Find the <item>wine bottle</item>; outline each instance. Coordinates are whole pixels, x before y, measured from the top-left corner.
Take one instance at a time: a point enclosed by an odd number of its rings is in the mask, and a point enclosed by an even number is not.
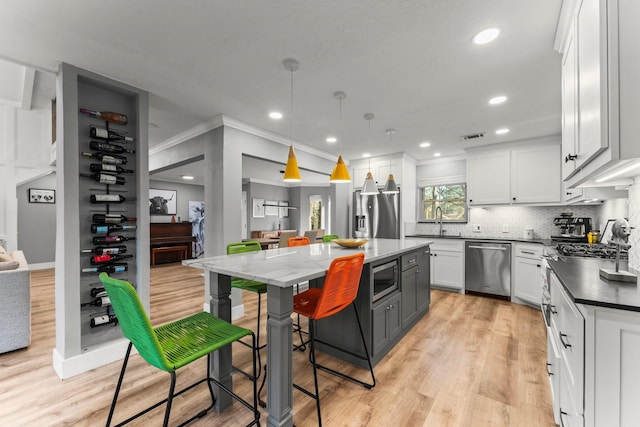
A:
[[[100,326],[112,324],[115,325],[118,323],[117,317],[114,315],[102,315],[98,316],[95,316],[91,318],[90,323],[90,327],[94,328]]]
[[[132,230],[136,229],[136,225],[131,225],[109,224],[91,224],[91,232],[97,234],[106,234],[115,231]]]
[[[118,224],[124,222],[134,222],[138,219],[134,217],[127,217],[123,215],[119,214],[93,214],[92,218],[94,223],[105,224]]]
[[[127,181],[122,177],[105,173],[101,173],[89,174],[80,173],[80,176],[90,178],[99,183],[104,184],[111,184],[124,185]]]
[[[92,242],[95,245],[99,245],[111,243],[119,243],[127,241],[135,240],[135,237],[126,237],[121,235],[117,235],[115,236],[101,236],[93,237]]]
[[[109,141],[125,143],[134,141],[134,139],[119,132],[93,126],[90,126],[90,137],[95,138],[103,139]]]
[[[98,246],[94,248],[90,249],[83,249],[82,252],[85,253],[92,253],[100,255],[113,254],[121,254],[127,252],[127,247],[123,245],[116,246]]]
[[[94,172],[105,172],[121,174],[122,173],[133,173],[134,171],[130,169],[126,169],[121,167],[117,165],[103,164],[90,164],[90,170]]]
[[[124,196],[117,194],[90,194],[90,202],[95,204],[96,203],[122,203],[127,200]]]
[[[116,263],[114,264],[108,264],[102,265],[95,267],[83,268],[81,271],[84,273],[99,273],[103,272],[112,273],[117,273],[121,272],[128,271],[128,264],[124,263]]]
[[[96,255],[91,257],[90,262],[93,265],[102,264],[116,261],[120,261],[126,259],[133,258],[132,254],[119,255],[115,254],[104,254],[102,255]]]
[[[106,306],[111,304],[110,301],[109,297],[106,295],[102,296],[100,296],[94,297],[96,298],[91,301],[86,303],[81,304],[81,306],[90,306],[101,307]]]
[[[130,149],[126,149],[119,145],[115,145],[103,142],[95,141],[90,141],[90,149],[104,152],[120,154],[125,153],[135,153],[135,150]]]
[[[126,115],[119,113],[105,111],[103,112],[92,110],[84,108],[80,108],[79,111],[84,114],[89,116],[118,124],[125,125],[128,123],[128,119]]]
[[[104,287],[98,287],[90,289],[90,293],[91,297],[95,297],[103,293],[106,295],[106,292]],[[102,294],[101,296],[103,296]]]
[[[113,155],[114,154],[109,155],[104,153],[98,152],[97,153],[81,152],[82,156],[87,157],[94,158],[102,161],[102,163],[107,164],[123,165],[127,163],[127,158],[123,156]]]

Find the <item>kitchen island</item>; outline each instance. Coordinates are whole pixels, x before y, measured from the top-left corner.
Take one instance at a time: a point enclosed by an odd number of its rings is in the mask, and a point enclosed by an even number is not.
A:
[[[282,248],[243,254],[217,256],[196,260],[183,261],[184,265],[205,270],[208,274],[205,297],[210,303],[211,313],[225,320],[231,321],[231,276],[264,282],[268,285],[267,358],[267,369],[271,374],[267,378],[267,407],[268,413],[267,426],[293,426],[292,410],[292,330],[293,288],[295,284],[306,281],[320,283],[333,259],[360,251],[366,255],[363,276],[370,277],[369,273],[373,266],[395,259],[400,269],[406,262],[407,283],[418,283],[409,280],[411,274],[416,278],[419,274],[415,267],[420,253],[428,255],[429,239],[372,239],[360,249],[346,249],[331,243]],[[212,360],[211,372],[214,377],[231,389],[232,352],[230,346],[220,350]],[[386,300],[401,301],[401,288],[376,302],[383,308],[378,308],[383,315],[388,311],[384,305]],[[229,406],[232,398],[219,392],[215,408],[219,411]],[[407,314],[407,328],[417,321],[417,312]],[[381,355],[388,350],[394,341],[390,340],[378,347]],[[359,294],[364,293],[371,295],[372,289],[362,289],[362,280]],[[385,322],[385,334],[391,323]],[[394,333],[394,339],[399,339],[399,333]],[[372,334],[381,333],[371,330]],[[399,309],[400,303],[394,306]]]
[[[591,427],[606,425],[616,425],[623,426],[640,425],[640,408],[637,404],[637,398],[640,394],[640,365],[636,362],[640,351],[640,291],[637,284],[605,280],[599,276],[600,268],[615,269],[615,261],[592,258],[560,257],[556,260],[548,260],[552,271],[550,275],[550,318],[548,326],[547,362],[554,403],[554,412],[558,423]],[[620,262],[621,269],[627,269],[627,262]]]

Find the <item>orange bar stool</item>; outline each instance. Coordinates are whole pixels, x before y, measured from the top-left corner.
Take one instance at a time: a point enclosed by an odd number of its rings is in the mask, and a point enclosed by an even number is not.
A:
[[[296,237],[292,237],[288,239],[288,246],[290,247],[310,245],[311,243],[310,239],[306,236],[298,236]],[[300,322],[300,316],[298,313],[297,318],[297,324],[294,324],[294,333],[298,332],[300,339],[301,344],[298,346],[294,344],[294,350],[306,351],[306,346],[302,336],[303,331],[302,330]],[[299,283],[296,286],[296,293],[299,294]]]
[[[266,344],[260,345],[260,333],[261,305],[262,295],[267,294],[267,284],[251,280],[234,277],[232,277],[231,284],[232,288],[236,288],[257,294],[258,302],[256,336],[256,342],[255,346],[240,340],[238,342],[252,349],[256,354],[258,365],[258,370],[256,380],[261,374],[261,361],[260,350],[266,347]],[[261,251],[261,246],[259,242],[253,241],[235,242],[227,245],[227,254],[234,254]],[[238,368],[234,368],[239,372],[251,380],[254,380],[250,375]]]
[[[316,400],[318,419],[318,424],[322,425],[317,373],[317,368],[370,389],[374,387],[376,382],[370,358],[358,313],[354,301],[357,295],[364,262],[364,253],[358,253],[353,255],[337,258],[333,260],[327,272],[323,288],[311,288],[300,294],[294,296],[294,312],[309,318],[310,350],[309,359],[313,367],[315,394],[295,384],[292,385],[297,389]],[[353,306],[366,357],[346,350],[320,340],[315,337],[314,325],[315,321],[331,316],[343,310],[349,305]],[[372,383],[366,383],[358,379],[317,363],[315,357],[315,342],[337,349],[359,359],[367,360],[372,380]]]
[[[300,246],[308,245],[310,244],[310,240],[308,237],[304,236],[298,236],[296,237],[290,237],[288,240],[288,245],[289,247]]]

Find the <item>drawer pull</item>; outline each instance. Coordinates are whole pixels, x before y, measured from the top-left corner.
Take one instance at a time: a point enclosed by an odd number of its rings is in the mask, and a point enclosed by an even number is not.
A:
[[[521,252],[525,254],[534,255],[535,255],[535,253],[531,251],[527,251],[523,250]]]
[[[547,365],[547,370],[548,376],[552,376],[555,374],[548,369],[553,365],[550,363],[545,364]]]
[[[561,424],[560,422],[561,427],[564,427],[565,426],[563,420],[563,415],[568,415],[568,413],[563,411],[560,408],[560,418]]]
[[[568,343],[569,342],[564,340],[567,338],[567,335],[562,333],[559,333],[559,337],[561,342],[565,349],[566,348],[570,348],[572,346]]]
[[[409,264],[415,263],[417,261],[415,260],[417,259],[413,258],[409,260]]]

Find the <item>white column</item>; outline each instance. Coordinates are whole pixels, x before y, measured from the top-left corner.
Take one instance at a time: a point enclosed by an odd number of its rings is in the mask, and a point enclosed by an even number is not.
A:
[[[16,185],[15,152],[16,130],[16,111],[14,107],[6,105],[0,105],[0,175],[2,178],[0,181],[0,239],[6,246],[7,251],[10,252],[17,249],[17,208]]]
[[[634,182],[629,191],[629,222],[632,227],[636,227],[632,231],[629,240],[631,247],[629,251],[629,267],[636,270],[640,270],[640,175],[634,178]]]

